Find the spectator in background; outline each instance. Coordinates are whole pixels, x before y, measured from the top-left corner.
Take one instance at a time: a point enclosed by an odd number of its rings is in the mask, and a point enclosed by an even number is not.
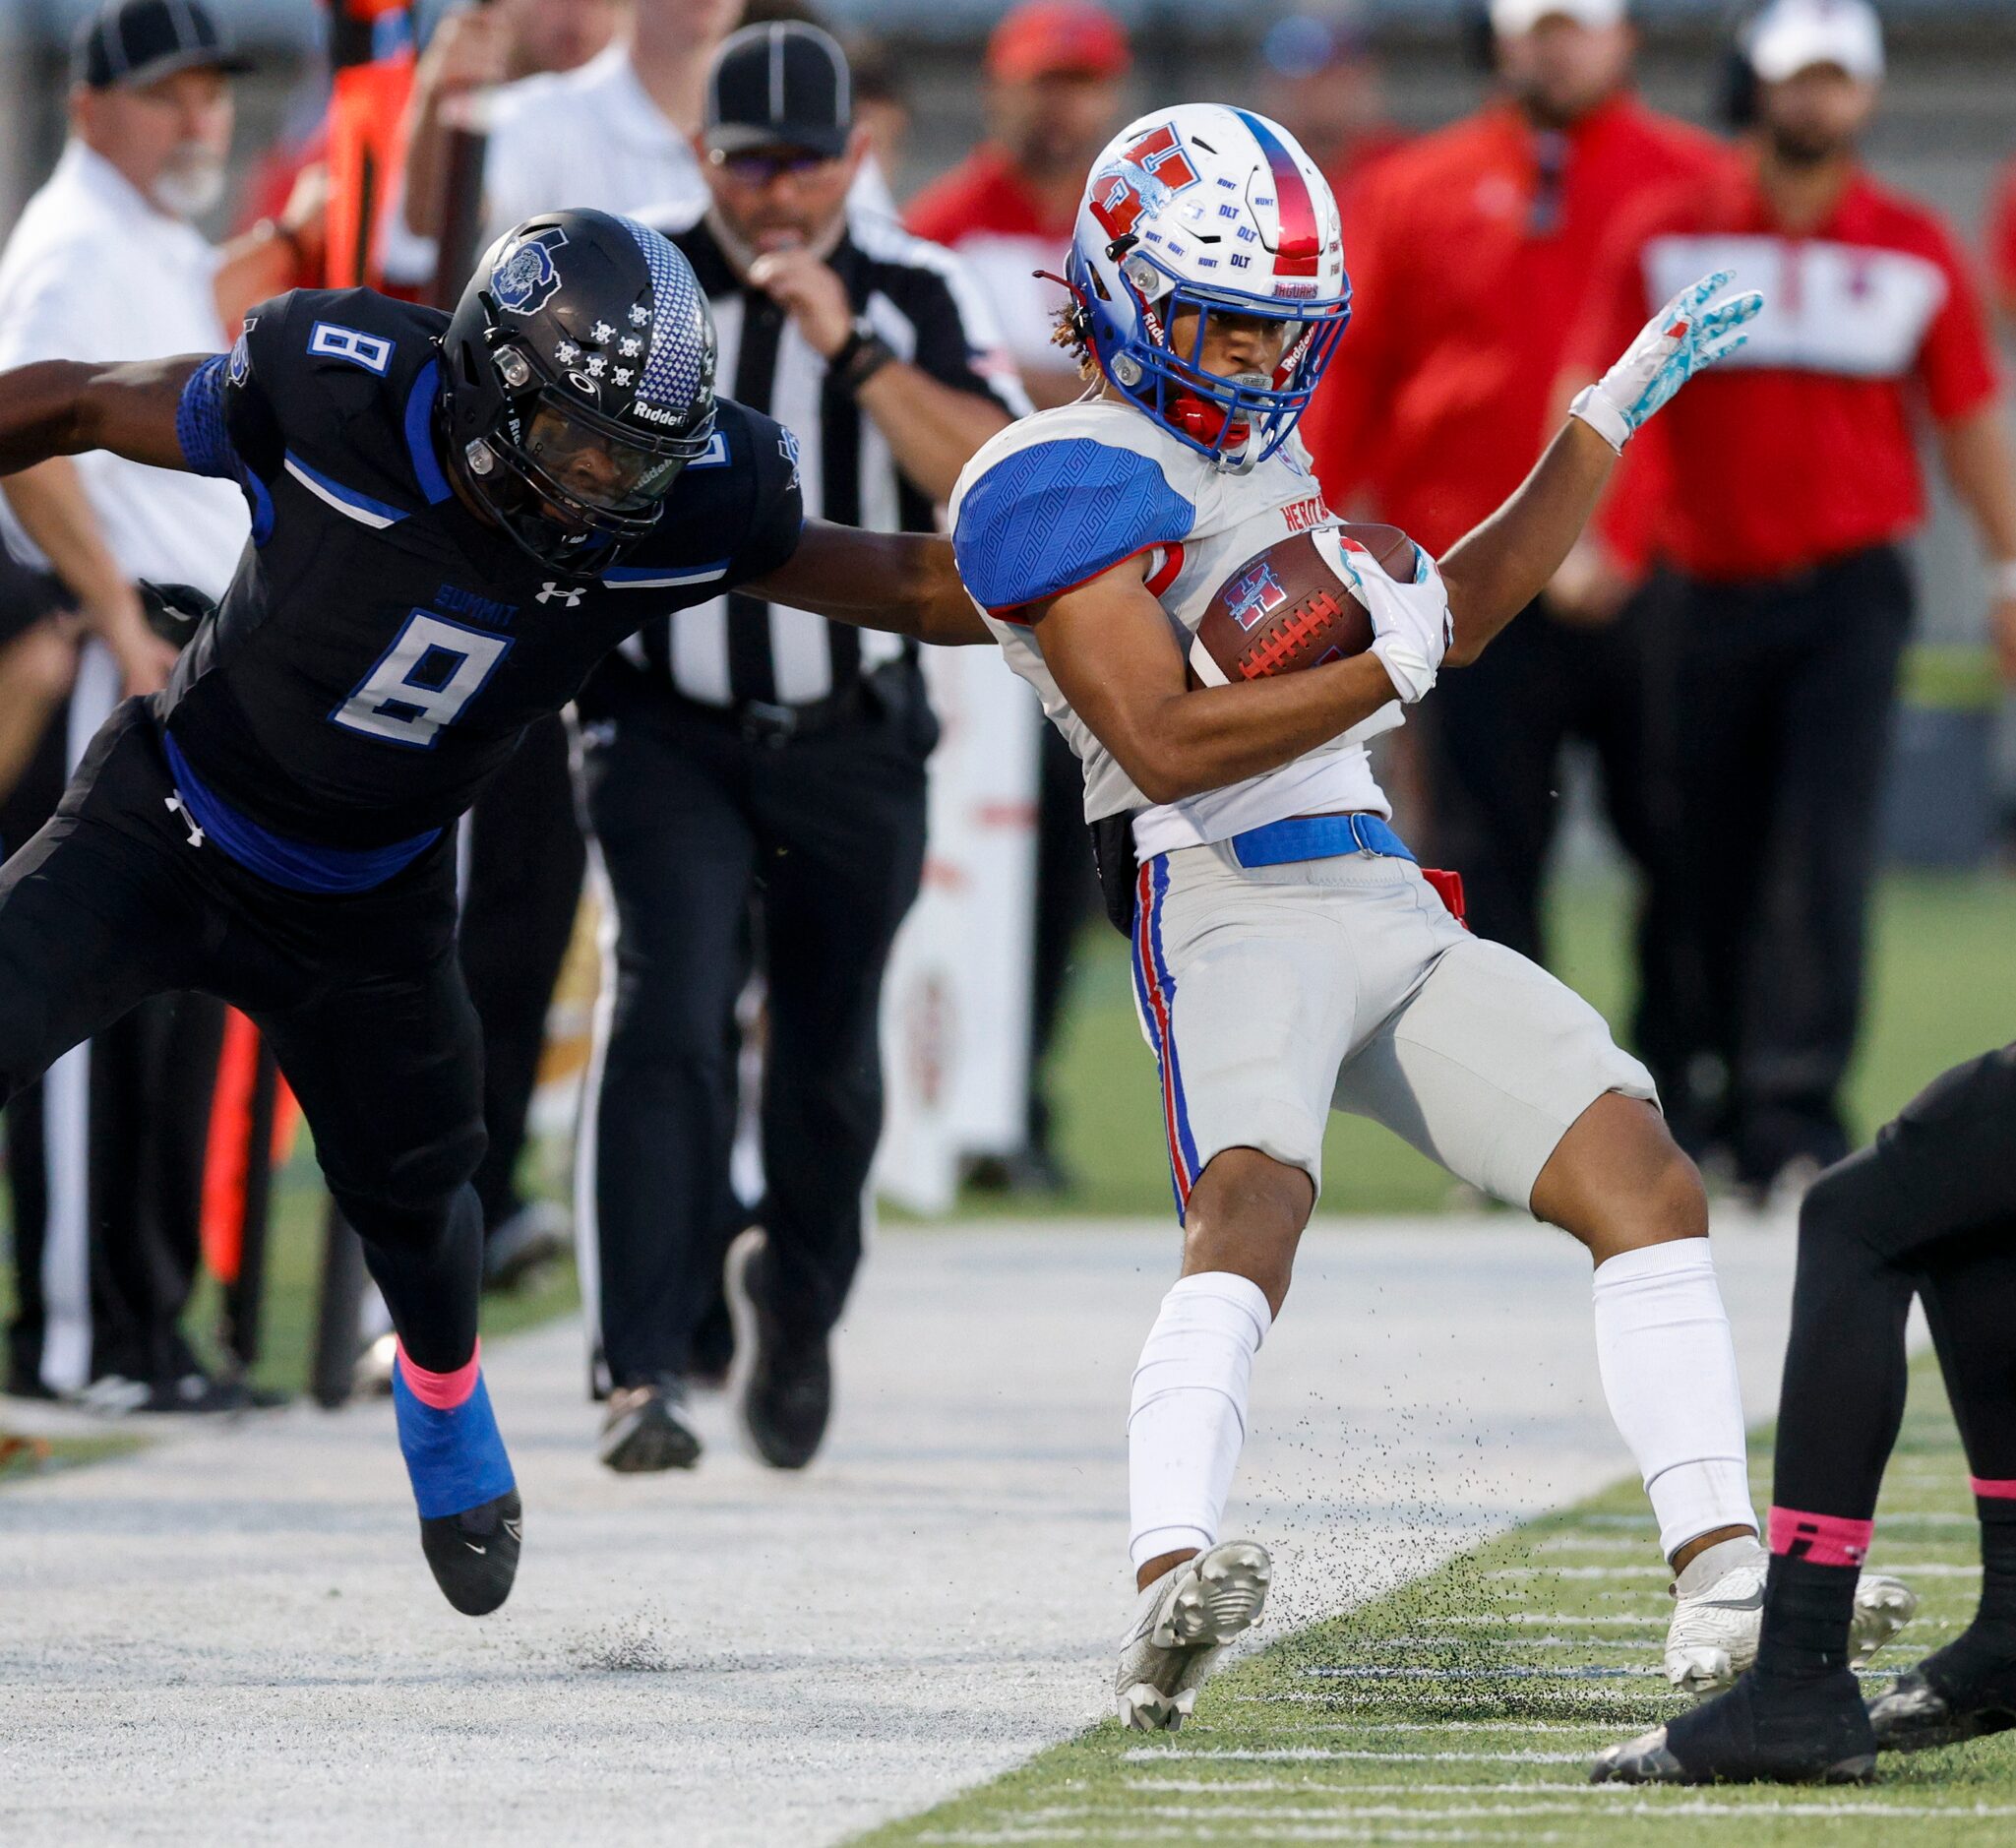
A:
[[[483,220],[490,236],[544,210],[570,205],[619,213],[699,200],[703,192],[691,139],[699,126],[705,74],[715,47],[741,18],[741,0],[635,0],[627,26],[585,64],[512,81],[514,59],[523,56],[513,17],[521,8],[462,7],[438,24],[416,72],[402,212],[405,230],[428,245],[425,255],[409,246],[397,252],[401,274],[422,264],[431,276],[431,243],[442,221],[448,119],[460,98],[503,85],[488,108]],[[589,15],[620,14],[596,0],[588,0]]]
[[[883,43],[856,32],[846,39],[846,49],[853,80],[855,122],[868,139],[871,157],[883,176],[898,172],[911,118],[906,90],[895,60]]]
[[[1884,66],[1880,22],[1865,0],[1775,0],[1750,29],[1746,49],[1759,83],[1752,144],[1711,173],[1642,202],[1615,227],[1570,350],[1578,378],[1593,377],[1620,327],[1637,325],[1680,277],[1729,266],[1767,299],[1736,363],[1688,392],[1653,436],[1671,486],[1654,536],[1674,569],[1653,590],[1660,666],[1655,710],[1660,828],[1685,909],[1675,1013],[1693,1025],[1696,1055],[1654,1068],[1670,1116],[1697,1149],[1726,1144],[1741,1181],[1760,1192],[1818,1170],[1848,1152],[1839,1090],[1857,1038],[1877,803],[1913,594],[1899,546],[1924,512],[1913,406],[1927,410],[1949,481],[1977,524],[1994,574],[1994,621],[2007,657],[2016,651],[2016,497],[1985,313],[1955,237],[1928,208],[1877,183],[1860,164],[1856,148],[1876,107]]]
[[[1289,128],[1321,168],[1346,215],[1347,240],[1350,232],[1349,204],[1359,181],[1374,162],[1403,145],[1406,138],[1386,116],[1379,67],[1356,6],[1288,15],[1269,28],[1260,45],[1262,112]]]
[[[162,996],[56,1063],[37,1091],[14,1105],[16,1238],[21,1310],[12,1330],[9,1381],[16,1388],[81,1393],[105,1410],[223,1410],[245,1403],[243,1387],[208,1378],[178,1328],[198,1268],[202,1167],[222,1010],[209,998]],[[0,256],[0,368],[58,358],[125,360],[220,349],[228,342],[219,304],[258,298],[293,262],[292,246],[270,225],[218,251],[189,221],[218,202],[234,120],[228,76],[243,69],[199,0],[117,0],[84,23],[74,47],[69,139],[53,174],[28,205]],[[159,471],[97,451],[8,476],[3,490],[16,541],[92,629],[62,736],[68,754],[42,777],[42,800],[52,808],[63,778],[120,696],[159,692],[176,652],[150,628],[136,579],[185,583],[220,595],[249,534],[243,500],[229,484]],[[20,814],[10,817],[18,838],[47,818]]]
[[[1033,273],[1061,271],[1087,170],[1119,120],[1131,54],[1124,31],[1111,14],[1085,0],[1028,0],[998,24],[987,50],[989,140],[912,202],[906,220],[913,232],[957,251],[995,309],[1029,395],[1040,409],[1082,397],[1086,385],[1053,339],[1065,291]],[[1030,1050],[1025,1147],[1004,1159],[987,1158],[969,1177],[983,1188],[1038,1193],[1062,1193],[1069,1182],[1054,1149],[1045,1066],[1063,1013],[1075,938],[1100,904],[1083,820],[1083,773],[1059,730],[1031,712],[1040,731]]]
[[[1124,30],[1110,13],[1087,0],[1027,0],[1003,18],[990,36],[986,58],[988,138],[964,161],[914,198],[905,218],[912,232],[957,251],[995,308],[1031,400],[1040,409],[1068,403],[1084,394],[1084,382],[1053,341],[1056,312],[1066,299],[1060,283],[1038,279],[1032,272],[1060,270],[1088,167],[1119,122],[1130,53]]]
[[[1353,201],[1349,255],[1358,308],[1303,428],[1330,504],[1341,508],[1361,497],[1437,555],[1491,512],[1528,472],[1556,416],[1553,398],[1569,332],[1603,234],[1631,202],[1718,158],[1709,138],[1648,109],[1631,93],[1632,33],[1623,0],[1493,0],[1490,17],[1500,92],[1476,115],[1392,153],[1367,174]],[[1643,721],[1636,625],[1626,617],[1592,623],[1543,597],[1474,665],[1443,677],[1426,729],[1436,853],[1465,876],[1471,928],[1539,960],[1545,954],[1538,900],[1558,811],[1559,754],[1570,737],[1589,739],[1602,759],[1609,811],[1625,845],[1643,864],[1650,852],[1638,750]]]
[[[2003,170],[1991,213],[1988,230],[1988,251],[1998,307],[2003,317],[2016,328],[2016,158],[2012,158]]]

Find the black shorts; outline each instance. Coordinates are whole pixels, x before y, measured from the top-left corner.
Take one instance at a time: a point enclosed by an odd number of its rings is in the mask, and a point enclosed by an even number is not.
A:
[[[0,1093],[10,1097],[62,1054],[154,992],[196,990],[215,995],[251,1016],[269,1039],[312,1128],[324,1172],[361,1233],[391,1237],[433,1223],[481,1156],[480,1035],[455,954],[456,908],[452,832],[393,879],[367,893],[327,897],[275,888],[229,859],[179,812],[151,703],[134,699],[117,708],[97,735],[52,819],[0,868]]]

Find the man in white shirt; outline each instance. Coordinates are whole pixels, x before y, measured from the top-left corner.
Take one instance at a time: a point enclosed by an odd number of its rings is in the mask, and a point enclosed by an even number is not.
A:
[[[708,201],[692,139],[700,127],[704,81],[716,47],[740,21],[743,0],[637,0],[631,29],[578,69],[542,73],[498,88],[479,117],[487,134],[482,219],[486,239],[537,213],[564,206],[582,206],[625,215],[648,214],[652,222],[701,212]],[[402,278],[432,275],[432,241],[439,228],[445,130],[460,99],[505,79],[507,46],[482,8],[451,13],[440,25],[417,79],[403,206],[395,225],[387,266]],[[850,207],[897,216],[886,179],[871,159],[850,192]]]
[[[218,286],[237,292],[283,253],[270,228],[221,252],[189,222],[218,199],[234,116],[226,79],[243,68],[199,0],[118,0],[87,23],[74,49],[70,138],[51,177],[29,203],[0,256],[0,367],[83,356],[121,361],[224,347]],[[206,1378],[176,1329],[197,1265],[203,1148],[222,1012],[211,1001],[164,997],[52,1067],[40,1097],[47,1206],[16,1246],[26,1312],[13,1328],[12,1378],[56,1392],[86,1391],[109,1409],[204,1409],[234,1396]],[[8,548],[51,572],[92,630],[69,708],[68,769],[122,695],[152,695],[164,685],[177,649],[151,630],[135,580],[190,584],[214,596],[226,585],[249,532],[243,500],[230,484],[149,468],[100,451],[9,476],[2,495]]]

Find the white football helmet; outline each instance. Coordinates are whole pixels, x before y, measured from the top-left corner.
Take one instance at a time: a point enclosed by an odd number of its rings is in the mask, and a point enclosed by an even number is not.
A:
[[[1188,104],[1139,118],[1114,138],[1095,163],[1079,211],[1067,269],[1090,346],[1104,375],[1121,394],[1182,441],[1229,470],[1244,472],[1280,448],[1306,406],[1349,319],[1351,294],[1336,200],[1318,168],[1285,129],[1251,111],[1214,104]],[[1299,324],[1270,379],[1222,378],[1202,370],[1199,360],[1212,312]],[[1172,341],[1175,320],[1187,310],[1196,315],[1180,352]]]

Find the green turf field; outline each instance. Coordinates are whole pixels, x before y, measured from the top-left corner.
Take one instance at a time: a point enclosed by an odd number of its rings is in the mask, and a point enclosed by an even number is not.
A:
[[[1109,1720],[983,1789],[864,1838],[876,1848],[993,1844],[1555,1843],[1624,1848],[1695,1844],[1983,1848],[2016,1842],[2016,1737],[1882,1762],[1882,1783],[1869,1790],[1744,1788],[1632,1790],[1585,1782],[1592,1753],[1679,1710],[1656,1668],[1670,1607],[1653,1525],[1634,1482],[1532,1523],[1352,1614],[1279,1639],[1208,1683],[1193,1720],[1178,1735],[1132,1735]],[[1915,1367],[1910,1411],[1885,1486],[1871,1565],[1906,1577],[1924,1600],[1918,1621],[1873,1667],[1897,1670],[1956,1632],[1973,1609],[1980,1574],[1966,1470],[1935,1368]],[[1768,1437],[1752,1449],[1759,1508],[1768,1498]]]

